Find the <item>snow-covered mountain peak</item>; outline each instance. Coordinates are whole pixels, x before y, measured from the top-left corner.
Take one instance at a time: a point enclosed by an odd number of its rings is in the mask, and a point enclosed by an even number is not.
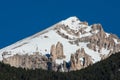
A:
[[[84,61],[82,60],[85,58],[88,64],[86,64],[86,66],[92,63],[92,64],[105,58],[112,54],[111,53],[119,51],[120,47],[119,39],[115,36],[111,34],[105,32],[100,24],[96,24],[89,26],[87,22],[83,22],[78,19],[77,17],[73,16],[58,23],[54,25],[43,31],[39,32],[38,33],[34,35],[17,42],[11,45],[0,50],[0,60],[6,60],[8,57],[8,63],[12,64],[9,61],[15,61],[13,60],[12,60],[12,56],[17,55],[15,54],[23,55],[27,54],[31,55],[37,52],[45,56],[48,55],[50,55],[53,60],[55,60],[56,63],[59,64],[63,63],[63,61],[69,62],[72,60],[73,62],[76,61],[75,59]],[[77,64],[81,65],[80,63],[75,63]],[[85,67],[83,64],[82,65],[82,67]],[[71,57],[71,54],[75,54],[73,55]],[[74,60],[70,58],[75,58]],[[50,59],[49,56],[48,59]],[[58,53],[61,52],[60,54]],[[17,58],[18,60],[18,55]],[[77,56],[79,57],[74,57]],[[14,65],[16,65],[15,63]],[[15,59],[16,61],[16,58]]]
[[[70,17],[62,21],[80,21],[79,18],[75,17],[77,16],[74,16]]]
[[[81,26],[80,25],[81,21],[75,16],[71,17],[70,17],[67,19],[62,21],[61,24],[65,24],[64,25],[69,27],[70,28],[74,30],[78,30]]]

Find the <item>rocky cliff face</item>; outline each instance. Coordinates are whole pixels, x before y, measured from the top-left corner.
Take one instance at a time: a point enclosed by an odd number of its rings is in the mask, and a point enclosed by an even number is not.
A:
[[[105,32],[101,24],[94,24],[89,26],[87,22],[81,22],[78,18],[74,17],[71,17],[58,23],[48,29],[47,29],[32,36],[18,42],[12,45],[7,47],[0,50],[0,60],[7,64],[9,64],[12,66],[33,69],[37,68],[41,68],[47,70],[59,71],[66,72],[74,70],[79,70],[93,64],[98,61],[103,60],[110,56],[110,55],[120,51],[120,41],[118,37],[116,35]]]
[[[71,55],[70,63],[71,62],[70,70],[79,70],[88,66],[92,64],[93,64],[92,59],[90,56],[85,53],[84,48],[81,48],[81,51],[79,48],[76,52],[76,53]]]
[[[12,66],[16,67],[20,67],[28,69],[32,69],[39,68],[47,70],[47,66],[48,58],[45,56],[43,56],[39,54],[37,53],[38,52],[34,53],[34,55],[26,55],[28,54],[24,55],[21,55],[17,54],[8,58],[3,58],[3,63],[10,64]]]
[[[51,54],[50,52],[51,56],[51,57],[53,61],[57,59],[64,59],[65,57],[63,49],[63,47],[62,43],[58,42],[56,46],[53,44],[51,47]]]

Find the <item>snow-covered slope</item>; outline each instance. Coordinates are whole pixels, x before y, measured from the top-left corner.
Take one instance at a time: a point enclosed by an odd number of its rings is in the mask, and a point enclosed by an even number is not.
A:
[[[76,17],[71,17],[58,23],[45,30],[38,33],[34,35],[17,42],[11,45],[0,50],[0,60],[4,59],[2,57],[2,53],[4,52],[8,52],[8,55],[5,56],[5,58],[12,56],[16,54],[22,55],[23,54],[27,54],[25,53],[29,54],[27,55],[34,54],[34,52],[38,51],[43,55],[50,54],[50,51],[51,45],[56,44],[58,43],[56,42],[61,42],[63,44],[64,54],[67,57],[64,59],[57,59],[56,62],[57,63],[59,64],[64,62],[62,61],[64,60],[68,62],[70,61],[70,58],[71,54],[76,52],[76,50],[83,48],[84,48],[86,53],[90,56],[91,56],[93,60],[92,59],[93,63],[101,60],[100,54],[105,54],[105,55],[109,54],[110,50],[106,49],[107,48],[102,48],[101,52],[95,51],[91,49],[88,48],[87,45],[89,42],[79,42],[79,45],[70,44],[69,41],[75,41],[77,39],[85,37],[90,37],[94,34],[98,33],[99,31],[100,30],[96,30],[91,33],[90,31],[92,30],[91,26],[87,25],[87,22],[86,24],[82,22]],[[67,35],[70,38],[65,38],[56,32],[58,31],[63,34]],[[62,26],[60,25],[68,26],[68,30],[67,31],[59,26]],[[78,33],[79,32],[80,32],[80,29],[84,30],[85,32],[84,34],[80,33],[76,36],[77,35],[73,35]],[[115,43],[118,43],[116,38],[115,40],[114,38]],[[71,32],[70,30],[74,31],[74,34],[73,33],[69,33]],[[107,36],[111,35],[107,33],[106,33]]]

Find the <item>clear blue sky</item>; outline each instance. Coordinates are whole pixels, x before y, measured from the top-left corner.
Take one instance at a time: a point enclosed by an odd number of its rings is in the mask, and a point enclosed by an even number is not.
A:
[[[105,31],[109,32],[114,33],[120,36],[120,13],[120,0],[0,0],[0,48],[2,48],[11,44],[19,40],[34,34],[35,33],[40,31],[58,22],[71,16],[77,16],[80,20],[89,22],[89,24],[97,23],[101,23],[103,26]]]

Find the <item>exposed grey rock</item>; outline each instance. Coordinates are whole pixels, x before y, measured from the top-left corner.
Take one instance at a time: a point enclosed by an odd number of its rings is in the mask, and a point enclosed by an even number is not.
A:
[[[98,30],[103,31],[102,25],[100,24],[94,24],[93,23],[92,28],[93,31]]]
[[[3,62],[7,64],[11,64],[9,65],[16,67],[20,67],[24,68],[29,69],[41,68],[47,70],[47,61],[48,61],[47,57],[39,55],[34,54],[36,55],[28,55],[30,56],[26,55],[20,55],[16,54],[16,55],[6,58],[3,59]]]
[[[51,50],[50,54],[52,58],[53,61],[55,61],[57,57],[56,50],[56,46],[54,45],[51,46]]]
[[[71,58],[70,61],[71,65],[70,70],[73,71],[71,70],[76,70],[76,62],[75,55],[73,54],[71,54]]]
[[[56,54],[58,59],[62,59],[65,58],[64,52],[63,51],[63,47],[62,43],[58,42],[56,46]]]
[[[56,61],[54,60],[58,59],[62,59],[65,58],[64,51],[63,52],[63,47],[62,43],[58,42],[56,46],[54,45],[51,46],[51,54],[50,52],[52,60]]]
[[[88,55],[85,53],[84,48],[81,48],[81,51],[79,48],[76,52],[76,53],[71,55],[70,63],[71,61],[70,71],[75,70],[80,70],[80,69],[88,66],[94,63],[92,63],[92,58]],[[80,60],[82,57],[83,61]]]

